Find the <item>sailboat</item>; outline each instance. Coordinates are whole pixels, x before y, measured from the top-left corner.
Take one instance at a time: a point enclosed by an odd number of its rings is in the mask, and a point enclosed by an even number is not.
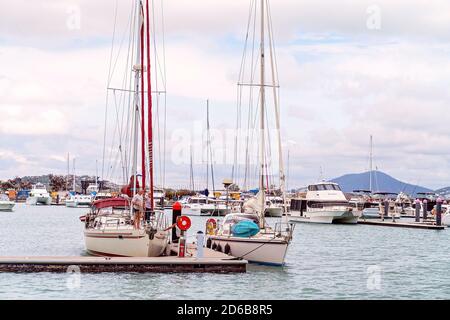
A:
[[[278,266],[284,265],[287,251],[292,238],[294,226],[292,224],[279,222],[272,229],[266,222],[264,217],[267,206],[266,197],[266,171],[267,167],[266,158],[266,98],[265,89],[267,85],[265,77],[265,38],[266,18],[270,23],[269,10],[265,11],[269,6],[268,0],[260,0],[261,18],[261,38],[259,58],[260,62],[260,83],[255,86],[260,87],[259,106],[259,140],[259,194],[245,203],[244,207],[245,213],[229,213],[218,228],[208,227],[208,235],[207,246],[238,258],[242,258],[254,263]],[[279,115],[277,109],[277,127],[279,130]],[[272,78],[275,82],[274,72],[272,63]],[[278,99],[274,89],[276,106]],[[280,177],[284,184],[284,173]],[[273,52],[271,46],[271,56],[273,60]],[[280,166],[282,171],[282,165],[280,160]]]
[[[74,157],[73,162],[73,184],[72,188],[73,190],[69,197],[65,201],[65,206],[69,208],[90,207],[92,200],[92,196],[90,195],[77,194],[76,191],[76,184],[75,165],[75,161],[76,159]]]
[[[89,254],[105,256],[144,257],[154,257],[164,255],[168,246],[169,240],[168,221],[163,211],[155,210],[153,147],[153,136],[152,97],[150,68],[151,64],[150,55],[150,19],[149,1],[140,0],[136,0],[133,11],[137,19],[135,25],[137,35],[136,40],[134,74],[134,85],[132,107],[133,124],[132,128],[132,172],[128,184],[122,188],[122,197],[103,199],[93,202],[91,211],[85,216],[80,218],[85,224],[84,236],[86,248]],[[135,207],[130,200],[140,191],[148,192],[150,208],[145,212],[145,217],[140,215],[141,209]],[[141,162],[140,173],[138,166],[138,144],[141,140]],[[146,102],[147,97],[147,127],[145,110]],[[146,79],[148,87],[144,88]]]

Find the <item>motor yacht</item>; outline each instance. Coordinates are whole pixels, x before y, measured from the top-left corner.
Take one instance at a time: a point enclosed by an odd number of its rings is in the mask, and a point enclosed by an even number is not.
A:
[[[52,201],[52,197],[51,196],[44,185],[41,183],[37,183],[37,184],[33,186],[26,201],[26,204],[31,205],[51,205]]]
[[[304,199],[292,199],[289,221],[294,222],[307,222],[327,224],[337,223],[350,224],[357,224],[358,217],[353,211],[345,195],[340,188],[338,184],[329,182],[322,182],[308,186],[308,190]]]

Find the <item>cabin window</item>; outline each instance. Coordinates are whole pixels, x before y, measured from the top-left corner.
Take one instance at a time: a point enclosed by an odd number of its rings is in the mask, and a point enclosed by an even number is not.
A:
[[[325,185],[319,185],[317,186],[318,190],[319,191],[323,191],[327,190]]]

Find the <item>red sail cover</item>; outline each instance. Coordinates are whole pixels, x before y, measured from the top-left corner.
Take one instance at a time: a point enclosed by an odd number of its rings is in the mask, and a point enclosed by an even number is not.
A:
[[[126,195],[130,197],[130,198],[133,197],[134,181],[134,176],[132,176],[131,175],[129,184],[125,186],[121,189],[121,193]],[[136,182],[136,194],[139,189],[140,189],[140,185],[138,179]]]
[[[118,198],[113,198],[98,200],[93,203],[93,207],[97,209],[107,208],[114,207],[126,207],[130,206],[129,200],[128,200],[124,198]]]

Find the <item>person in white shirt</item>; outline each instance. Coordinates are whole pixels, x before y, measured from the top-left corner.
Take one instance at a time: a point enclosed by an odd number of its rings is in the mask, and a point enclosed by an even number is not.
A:
[[[144,190],[140,190],[133,198],[132,200],[132,204],[134,211],[134,226],[137,230],[138,229],[140,224],[141,218],[143,214],[144,210]]]

